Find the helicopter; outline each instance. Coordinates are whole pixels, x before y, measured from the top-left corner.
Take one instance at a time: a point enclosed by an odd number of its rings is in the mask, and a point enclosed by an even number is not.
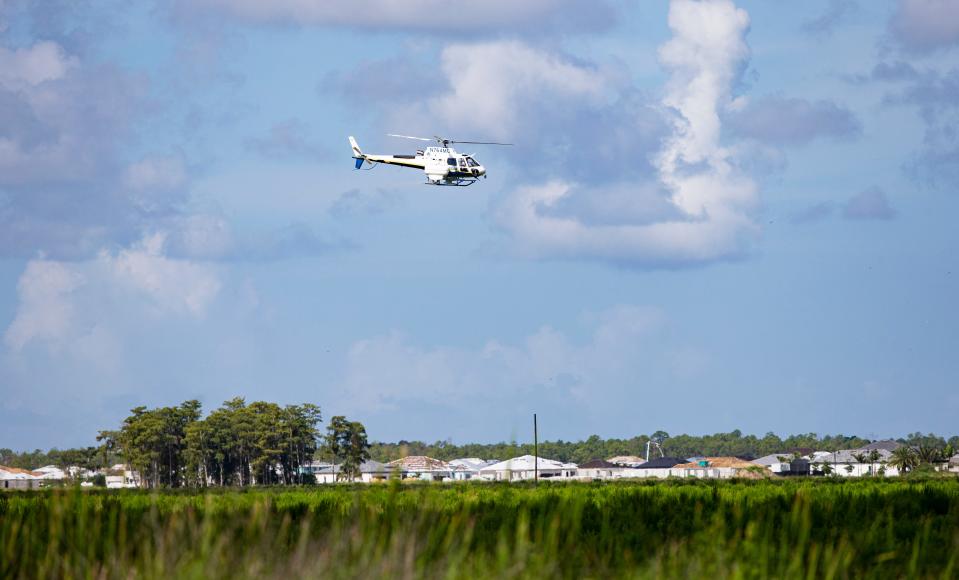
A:
[[[366,170],[373,169],[376,164],[383,164],[422,169],[426,175],[428,185],[449,186],[470,186],[481,177],[486,178],[486,170],[472,155],[459,153],[451,145],[456,144],[471,144],[509,146],[513,144],[507,143],[467,141],[457,141],[441,137],[426,138],[403,135],[389,134],[386,136],[432,142],[436,142],[440,146],[432,146],[419,150],[413,155],[379,155],[363,153],[353,136],[349,137],[355,163],[355,169],[360,170],[367,164]]]

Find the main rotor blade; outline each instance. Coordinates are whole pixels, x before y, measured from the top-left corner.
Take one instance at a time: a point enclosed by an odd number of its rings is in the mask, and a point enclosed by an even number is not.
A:
[[[450,140],[449,143],[466,144],[476,144],[491,145],[510,146],[515,145],[511,143],[489,142],[464,141],[456,141]]]
[[[404,138],[416,140],[427,141],[433,141],[436,139],[412,136],[393,134],[387,134],[387,136],[395,137],[400,138]]]

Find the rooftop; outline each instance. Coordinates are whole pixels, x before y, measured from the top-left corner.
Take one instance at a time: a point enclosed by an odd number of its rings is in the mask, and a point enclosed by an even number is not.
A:
[[[446,462],[425,456],[409,456],[388,463],[389,467],[412,472],[429,472],[442,471],[447,472],[451,470],[450,465]]]

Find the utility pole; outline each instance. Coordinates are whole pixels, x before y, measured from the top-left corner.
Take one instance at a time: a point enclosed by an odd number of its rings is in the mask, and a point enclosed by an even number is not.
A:
[[[538,486],[538,437],[537,416],[535,412],[533,416],[534,422],[534,484]]]

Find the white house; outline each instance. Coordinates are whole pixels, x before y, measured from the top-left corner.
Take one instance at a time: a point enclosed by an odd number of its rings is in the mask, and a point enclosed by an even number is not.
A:
[[[666,478],[677,475],[671,471],[674,466],[688,462],[687,458],[673,457],[662,457],[651,459],[638,467],[631,469],[632,477],[647,478],[649,477],[662,478]]]
[[[453,478],[453,470],[449,463],[425,456],[410,456],[387,463],[387,468],[397,473],[402,478],[407,479],[417,479],[427,481],[438,481],[449,480]]]
[[[878,453],[878,458],[875,462],[868,458],[873,451],[864,449],[842,450],[832,453],[816,452],[810,462],[814,469],[824,471],[823,466],[828,465],[833,474],[844,477],[858,477],[872,475],[898,476],[899,472],[897,468],[887,464],[892,457],[892,453],[885,448],[877,447],[873,449]],[[860,461],[856,456],[864,456],[864,460]]]
[[[564,463],[544,458],[537,459],[532,455],[525,455],[487,466],[481,469],[479,474],[482,479],[497,481],[534,480],[537,472],[540,479],[556,479],[571,478],[577,476],[577,465],[570,463]]]
[[[630,467],[638,467],[647,461],[643,458],[638,456],[628,455],[621,456],[617,456],[606,459],[610,463]]]
[[[0,489],[35,489],[40,487],[42,479],[38,473],[23,469],[3,466],[0,466]]]
[[[139,473],[131,469],[126,464],[114,464],[108,471],[105,478],[107,488],[115,489],[124,488],[136,488],[140,486],[140,478]]]
[[[468,480],[478,478],[482,469],[496,463],[496,461],[490,460],[485,460],[478,458],[462,458],[451,460],[449,464],[452,470],[453,480],[458,481]]]
[[[621,478],[628,472],[636,471],[634,469],[626,466],[599,459],[595,459],[588,462],[578,465],[577,472],[578,477],[582,479],[604,479]]]
[[[949,471],[959,473],[959,452],[957,454],[951,457],[949,461],[948,466]]]
[[[770,471],[766,466],[734,457],[704,457],[696,461],[676,465],[671,468],[671,474],[680,477],[690,477],[724,479],[739,477],[763,477]]]
[[[791,471],[791,463],[793,459],[793,455],[786,453],[782,453],[778,454],[772,454],[753,460],[753,463],[766,467],[773,473],[787,473]]]

